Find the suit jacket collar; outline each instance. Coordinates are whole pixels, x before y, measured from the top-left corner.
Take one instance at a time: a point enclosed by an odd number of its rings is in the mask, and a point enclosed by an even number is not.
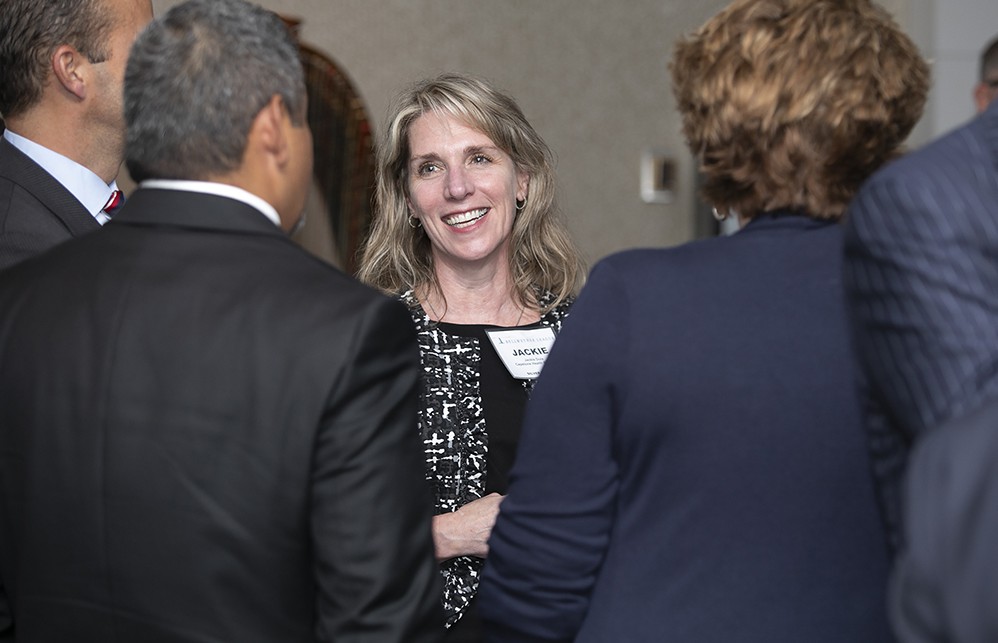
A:
[[[139,187],[108,225],[168,226],[204,230],[261,234],[288,239],[287,235],[261,212],[246,203],[222,196],[181,190]]]
[[[74,237],[97,230],[101,227],[96,220],[75,196],[40,166],[6,140],[0,136],[0,172],[29,193],[62,222]]]
[[[763,212],[754,217],[740,229],[738,233],[750,233],[764,230],[781,229],[796,229],[801,230],[818,228],[837,224],[836,220],[815,219],[803,213],[785,209]]]

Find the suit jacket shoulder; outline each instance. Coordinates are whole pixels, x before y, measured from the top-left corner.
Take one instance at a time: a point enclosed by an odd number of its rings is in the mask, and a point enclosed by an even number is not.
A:
[[[886,166],[873,175],[861,191],[860,196],[887,184],[895,186],[907,186],[924,194],[928,192],[951,191],[957,197],[970,191],[982,192],[986,194],[998,194],[998,109],[993,109],[920,148],[907,154]]]
[[[733,235],[703,239],[668,248],[642,248],[626,250],[606,257],[596,264],[621,272],[628,277],[627,282],[638,292],[653,288],[671,292],[704,292],[706,281],[742,292],[753,284],[738,280],[739,272],[759,268],[779,274],[782,262],[807,263],[818,260],[831,263],[832,272],[841,264],[842,228],[833,222],[813,219],[788,212],[762,213]],[[653,285],[641,276],[655,270],[656,280]],[[695,271],[696,279],[690,279],[690,271]]]
[[[71,193],[41,167],[4,139],[0,138],[0,270],[47,250],[60,242],[98,230],[100,226],[93,217]]]

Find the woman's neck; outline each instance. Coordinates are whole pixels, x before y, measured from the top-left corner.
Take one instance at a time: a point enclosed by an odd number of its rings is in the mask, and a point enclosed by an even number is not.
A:
[[[451,271],[445,266],[439,266],[436,272],[440,292],[428,287],[417,293],[417,297],[432,320],[460,324],[481,324],[510,327],[537,322],[540,316],[536,311],[521,304],[516,298],[508,268],[504,266],[494,266],[489,269],[474,271]]]

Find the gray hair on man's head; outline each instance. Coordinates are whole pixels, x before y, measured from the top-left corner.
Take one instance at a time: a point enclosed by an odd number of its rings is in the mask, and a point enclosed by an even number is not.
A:
[[[137,39],[130,55],[125,76],[126,164],[133,179],[205,179],[226,174],[240,167],[253,120],[275,95],[282,99],[294,124],[299,125],[306,119],[306,92],[299,52],[287,27],[276,14],[241,0],[187,0],[152,22]]]

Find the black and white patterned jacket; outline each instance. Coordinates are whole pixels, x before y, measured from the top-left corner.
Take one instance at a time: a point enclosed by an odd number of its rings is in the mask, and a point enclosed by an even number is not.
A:
[[[437,514],[455,511],[465,504],[483,496],[486,482],[486,459],[488,446],[486,420],[483,415],[480,388],[480,348],[478,340],[449,334],[440,329],[423,311],[413,291],[409,289],[399,297],[409,308],[417,329],[423,377],[419,415],[419,426],[424,444],[427,468],[426,473],[435,493],[435,510]],[[443,601],[448,627],[458,621],[477,590],[483,559],[471,556],[461,556],[440,563],[444,586]],[[540,319],[540,324],[559,332],[572,302],[566,302],[551,310]],[[542,307],[553,297],[546,293],[538,301]],[[529,393],[533,384],[531,380],[522,382]]]

